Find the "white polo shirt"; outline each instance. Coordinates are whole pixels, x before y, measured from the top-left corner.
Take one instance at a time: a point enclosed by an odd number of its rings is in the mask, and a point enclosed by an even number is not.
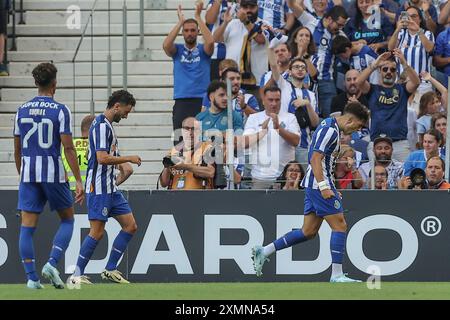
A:
[[[289,144],[279,135],[278,131],[273,129],[273,124],[271,120],[268,125],[269,131],[265,137],[251,147],[250,152],[250,163],[252,166],[252,177],[259,180],[273,181],[279,176],[287,163],[295,159],[295,147]],[[244,130],[244,135],[249,135],[254,134],[262,130],[262,123],[269,117],[265,111],[252,114],[248,117]],[[278,114],[280,126],[286,130],[300,136],[300,128],[294,115],[286,112],[281,112]]]

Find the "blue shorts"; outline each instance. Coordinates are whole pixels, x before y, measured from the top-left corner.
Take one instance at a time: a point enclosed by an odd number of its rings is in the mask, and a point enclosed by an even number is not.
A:
[[[69,208],[73,206],[73,197],[68,183],[32,183],[25,183],[21,182],[19,188],[18,210],[29,211],[29,212],[40,213],[42,212],[47,201],[49,202],[50,208],[52,210],[61,210]]]
[[[314,213],[318,216],[322,217],[328,215],[343,213],[342,201],[337,192],[333,187],[332,191],[334,192],[335,196],[328,199],[324,199],[321,194],[320,190],[316,189],[309,188],[305,188],[304,209],[304,216],[310,213]]]
[[[132,212],[128,202],[120,191],[119,191],[108,194],[97,195],[89,193],[86,194],[87,205],[88,211],[88,220],[94,220],[107,221],[109,217],[127,214]]]

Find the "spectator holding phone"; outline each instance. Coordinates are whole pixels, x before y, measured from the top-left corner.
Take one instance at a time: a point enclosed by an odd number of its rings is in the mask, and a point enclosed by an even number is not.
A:
[[[430,72],[431,68],[431,55],[434,48],[435,41],[433,33],[428,30],[424,19],[419,8],[414,6],[409,6],[407,10],[401,13],[399,20],[397,22],[397,26],[392,37],[390,39],[388,45],[389,51],[398,47],[406,58],[407,64],[413,68],[418,75],[422,72]],[[430,81],[424,80],[422,79],[418,89],[418,99],[425,93],[432,90],[432,85]],[[404,70],[400,67],[400,73]]]

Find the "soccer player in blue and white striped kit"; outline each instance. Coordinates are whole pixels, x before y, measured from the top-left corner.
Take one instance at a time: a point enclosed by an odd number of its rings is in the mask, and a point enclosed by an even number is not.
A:
[[[117,187],[119,183],[124,181],[122,166],[129,163],[140,165],[142,160],[138,155],[120,156],[117,138],[112,124],[126,118],[136,103],[133,95],[124,90],[117,90],[109,98],[106,110],[93,121],[89,133],[89,142],[88,165],[86,181],[86,198],[88,210],[88,218],[90,222],[90,231],[82,243],[75,271],[70,280],[72,284],[91,283],[84,274],[85,269],[98,243],[103,236],[106,223],[109,217],[115,218],[120,224],[122,229],[114,240],[112,248],[107,265],[101,275],[103,279],[118,283],[129,283],[117,269],[117,265],[133,235],[137,231],[137,226],[129,204]],[[116,179],[116,165],[121,172]]]
[[[51,210],[56,210],[61,220],[60,226],[54,238],[52,248],[49,259],[42,269],[42,275],[49,280],[58,289],[64,289],[64,283],[59,276],[59,272],[56,268],[58,263],[68,246],[72,236],[74,223],[74,217],[73,198],[66,178],[66,174],[61,157],[61,142],[63,145],[66,158],[76,180],[76,202],[82,204],[84,197],[84,192],[80,172],[72,139],[72,120],[70,111],[67,106],[57,102],[53,99],[56,89],[56,67],[50,63],[41,63],[33,69],[32,74],[38,89],[38,96],[20,106],[15,116],[14,131],[14,150],[15,162],[20,178],[18,208],[21,212],[21,223],[19,243],[19,252],[28,278],[27,287],[33,289],[43,289],[35,269],[35,255],[33,243],[33,235],[36,229],[39,216],[48,200]]]
[[[293,230],[264,247],[256,245],[252,250],[253,262],[257,277],[262,274],[262,268],[269,255],[277,251],[311,239],[316,236],[324,219],[328,223],[332,230],[330,245],[332,260],[332,274],[329,282],[360,282],[346,276],[342,270],[342,262],[345,249],[347,227],[344,216],[341,198],[334,185],[333,171],[336,163],[336,159],[340,149],[340,131],[347,135],[361,129],[367,122],[369,118],[368,109],[359,102],[350,102],[345,107],[342,115],[336,118],[328,118],[323,120],[313,134],[312,142],[309,148],[308,158],[309,164],[306,174],[300,185],[305,188],[304,209],[304,223],[302,229]]]

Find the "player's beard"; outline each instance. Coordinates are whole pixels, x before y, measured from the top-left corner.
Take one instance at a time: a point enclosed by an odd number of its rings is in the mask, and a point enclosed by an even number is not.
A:
[[[115,115],[114,113],[113,122],[119,123],[122,118],[122,116],[120,114],[116,113]]]

